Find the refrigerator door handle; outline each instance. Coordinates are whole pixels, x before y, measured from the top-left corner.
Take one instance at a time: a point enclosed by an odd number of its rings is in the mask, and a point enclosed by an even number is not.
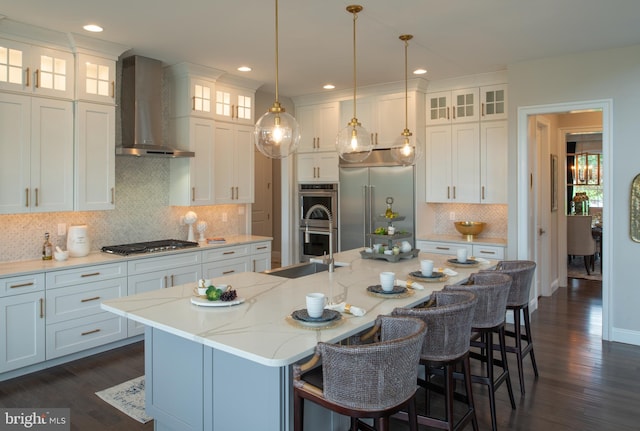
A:
[[[368,230],[367,234],[373,231],[374,227],[373,216],[374,218],[373,211],[374,207],[373,204],[375,196],[375,186],[373,185],[369,185],[369,201],[367,207],[368,219],[369,217],[368,224]],[[368,245],[371,246],[371,244]]]
[[[366,247],[367,245],[367,235],[366,237],[368,227],[367,222],[367,209],[369,206],[369,185],[363,185],[363,193],[364,211],[362,212],[363,216],[363,224],[362,222],[363,229],[362,236],[363,242],[363,246]]]

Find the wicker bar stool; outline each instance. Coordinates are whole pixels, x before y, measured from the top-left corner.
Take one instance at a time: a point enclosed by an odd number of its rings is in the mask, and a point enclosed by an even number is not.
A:
[[[531,333],[529,310],[528,306],[533,277],[536,266],[536,262],[521,260],[515,260],[511,261],[502,261],[498,263],[495,271],[500,273],[509,274],[513,279],[507,303],[507,309],[513,312],[514,327],[513,331],[505,329],[505,336],[515,339],[515,345],[506,344],[506,352],[515,353],[517,360],[519,382],[522,395],[525,395],[525,391],[523,365],[523,358],[529,355],[531,360],[536,379],[539,376],[533,348],[533,343]],[[522,330],[520,317],[522,312],[524,327],[524,333]],[[494,345],[494,349],[500,347]],[[523,341],[527,343],[524,346]]]
[[[476,295],[470,292],[437,291],[432,293],[433,305],[425,308],[396,308],[391,315],[421,318],[427,325],[428,333],[424,340],[420,359],[420,363],[425,366],[425,379],[419,379],[419,384],[424,387],[427,392],[425,410],[425,415],[418,415],[418,423],[426,426],[453,431],[462,429],[471,421],[474,431],[479,430],[473,400],[469,356],[471,326],[477,299]],[[429,401],[429,394],[433,386],[430,380],[430,375],[436,371],[444,375],[444,418],[439,418],[430,414]],[[466,395],[467,409],[463,416],[456,423],[454,416],[454,371],[458,363],[462,365]],[[402,419],[407,419],[405,412],[395,415]]]
[[[509,373],[505,347],[505,323],[506,305],[512,280],[511,276],[491,271],[471,274],[467,285],[453,285],[445,286],[444,290],[459,290],[470,291],[476,294],[478,298],[473,317],[471,335],[471,346],[479,348],[479,352],[470,352],[470,356],[483,362],[485,366],[484,375],[472,375],[472,382],[480,383],[488,386],[492,426],[493,431],[497,430],[496,407],[495,392],[502,383],[506,382],[512,409],[516,408],[512,385]],[[502,363],[501,372],[496,376],[494,375],[493,344],[493,332],[498,332],[499,344]]]
[[[342,345],[319,342],[314,355],[308,362],[294,365],[294,431],[302,431],[304,419],[304,400],[311,401],[321,406],[351,418],[350,431],[366,430],[389,431],[389,419],[393,414],[407,408],[409,414],[409,424],[412,431],[418,431],[415,397],[421,347],[427,330],[426,324],[419,319],[402,317],[378,316],[374,329],[363,336],[363,340],[379,332],[379,340],[370,344],[356,345]],[[360,418],[374,418],[374,427],[361,421]],[[321,377],[317,384],[312,384],[314,375],[321,372]]]

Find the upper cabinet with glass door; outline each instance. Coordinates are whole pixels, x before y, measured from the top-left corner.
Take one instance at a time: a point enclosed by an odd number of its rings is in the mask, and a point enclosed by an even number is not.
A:
[[[83,53],[77,53],[77,81],[76,96],[77,100],[103,103],[112,105],[115,104],[115,90],[116,86],[115,77],[116,62],[115,60],[87,54]]]
[[[219,70],[189,63],[180,63],[167,67],[167,73],[169,77],[170,89],[170,106],[172,118],[187,117],[196,117],[212,119],[215,117],[215,102],[216,80],[223,72]]]
[[[255,122],[255,92],[259,85],[257,82],[246,79],[225,75],[216,82],[214,117],[219,120],[236,122],[253,125]],[[260,112],[259,116],[264,114]]]
[[[427,94],[427,112],[426,125],[434,125],[507,119],[507,88],[505,84],[461,89]]]
[[[13,91],[73,100],[74,92],[74,58],[72,53],[60,50],[22,43],[7,39],[0,39],[0,90]]]

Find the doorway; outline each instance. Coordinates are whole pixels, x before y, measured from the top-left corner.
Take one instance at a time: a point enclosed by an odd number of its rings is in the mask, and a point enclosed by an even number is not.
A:
[[[546,231],[556,231],[556,238],[566,238],[566,225],[563,211],[547,212],[540,209],[540,202],[549,202],[551,193],[541,176],[549,177],[549,158],[545,158],[545,153],[539,149],[539,139],[544,140],[544,125],[534,120],[539,116],[585,112],[600,112],[602,120],[602,150],[604,162],[604,172],[611,172],[611,126],[612,100],[597,100],[582,102],[542,105],[518,108],[518,154],[516,236],[517,234],[517,259],[537,258],[544,244],[539,241],[540,229],[547,225]],[[603,241],[602,314],[602,339],[610,340],[610,284],[609,263],[610,236],[606,234],[609,230],[609,213],[612,203],[608,201],[612,195],[610,182],[604,182],[603,216]],[[540,279],[540,294],[545,294],[545,288],[541,285],[546,282],[542,279],[552,266],[545,258],[538,263],[543,266],[536,274]],[[566,179],[559,168],[559,178],[557,182],[558,207],[566,189]],[[566,256],[566,241],[559,241],[556,250],[546,248],[550,252],[555,251],[555,263],[560,262],[559,256]],[[556,146],[558,160],[564,160],[566,156],[566,148],[562,139],[562,145]],[[537,295],[530,300],[532,309],[537,308]],[[557,273],[559,278],[563,266],[559,264]],[[547,169],[537,169],[545,165]],[[566,281],[566,266],[564,269]]]

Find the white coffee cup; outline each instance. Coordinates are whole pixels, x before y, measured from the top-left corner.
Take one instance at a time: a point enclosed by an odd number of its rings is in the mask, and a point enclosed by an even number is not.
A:
[[[393,290],[395,282],[395,273],[393,272],[381,272],[380,275],[380,282],[382,290],[386,292],[389,292]]]
[[[461,263],[465,263],[467,260],[467,249],[465,248],[461,248],[457,249],[457,261]]]
[[[421,260],[420,263],[421,272],[424,277],[431,277],[433,273],[434,263],[432,260]]]
[[[306,306],[308,315],[313,318],[318,318],[322,316],[324,308],[327,303],[327,297],[322,293],[310,293],[306,295]]]

